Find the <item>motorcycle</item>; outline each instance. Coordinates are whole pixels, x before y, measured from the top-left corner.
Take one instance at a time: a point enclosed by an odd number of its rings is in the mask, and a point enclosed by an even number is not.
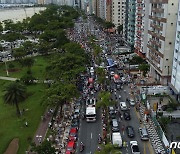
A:
[[[80,148],[80,152],[82,152],[83,151],[85,146],[84,145],[81,141]]]
[[[102,138],[99,134],[98,141],[98,143],[101,144],[102,140]]]

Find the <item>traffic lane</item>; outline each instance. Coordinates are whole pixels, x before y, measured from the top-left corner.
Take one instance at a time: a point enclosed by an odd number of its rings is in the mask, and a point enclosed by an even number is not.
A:
[[[140,127],[138,114],[136,112],[135,108],[131,106],[128,104],[127,103],[128,109],[130,106],[130,110],[129,111],[131,116],[131,120],[130,121],[126,121],[124,118],[124,116],[122,119],[119,117],[117,117],[120,122],[119,125],[121,134],[122,134],[123,141],[127,142],[128,143],[128,147],[126,148],[122,148],[122,152],[125,153],[129,153],[130,150],[131,152],[130,145],[130,141],[134,140],[138,142],[139,148],[141,152],[142,153],[146,152],[147,153],[151,153],[146,151],[148,151],[148,149],[144,146],[145,145],[140,142],[142,142],[139,135],[138,131],[139,127]],[[129,90],[128,86],[124,85],[124,86],[123,90],[117,91],[117,95],[121,95],[121,100],[117,99],[116,98],[114,92],[113,93],[113,99],[117,100],[118,103],[117,106],[119,105],[119,102],[124,101],[126,102],[126,98],[130,97],[129,96]],[[125,128],[128,126],[132,126],[134,128],[135,136],[134,138],[129,138],[127,135],[126,131],[123,131],[122,128],[123,127],[125,126]],[[124,111],[119,110],[121,111],[119,112],[123,115],[123,113]],[[114,86],[116,85],[114,83],[110,83]],[[126,92],[123,91],[126,90]]]
[[[141,153],[146,154],[153,154],[151,143],[148,141],[142,141],[139,134],[138,130],[140,126],[143,127],[143,125],[140,125],[139,121],[140,117],[139,113],[136,111],[135,107],[131,106],[128,104],[127,104],[130,109],[131,120],[129,121],[124,120],[124,118],[123,116],[123,120],[121,120],[120,124],[120,128],[121,128],[123,124],[126,128],[126,126],[131,126],[133,127],[135,132],[135,136],[134,138],[130,138],[128,137],[126,132],[125,131],[123,135],[122,129],[120,129],[123,137],[124,141],[128,142],[128,146],[125,151],[126,152],[127,152],[131,151],[130,146],[130,141],[134,140],[138,142],[139,150],[140,148]],[[122,100],[125,101],[127,100],[125,99],[129,97],[129,90],[128,86],[124,86],[125,91],[126,89],[126,95],[123,90],[122,92],[121,90],[120,95],[122,96]],[[123,114],[122,110],[121,112],[120,110],[121,114]]]
[[[83,142],[85,146],[85,148],[83,152],[80,153],[85,154],[92,154],[96,151],[98,144],[98,135],[101,134],[102,130],[101,117],[101,113],[100,109],[97,109],[97,118],[96,122],[91,123],[87,123],[86,120],[81,120],[81,122],[79,132],[79,138],[77,147],[77,151],[79,154],[79,148],[80,142]]]

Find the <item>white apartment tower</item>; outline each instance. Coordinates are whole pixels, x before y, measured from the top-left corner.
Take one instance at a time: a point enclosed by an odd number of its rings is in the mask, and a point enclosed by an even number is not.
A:
[[[176,94],[178,100],[180,100],[180,3],[179,1],[179,6],[178,15],[177,22],[176,26],[177,25],[176,29],[175,42],[174,53],[173,60],[172,73],[170,86],[175,94]]]
[[[178,0],[150,0],[149,11],[149,23],[148,38],[147,51],[146,58],[148,62],[150,65],[150,72],[153,77],[159,82],[162,84],[167,85],[170,80],[171,73],[172,67],[172,63],[174,47],[174,41],[176,26],[177,15],[178,9]]]
[[[134,45],[135,51],[140,57],[145,58],[146,52],[147,52],[147,48],[148,36],[147,38],[148,33],[148,29],[149,7],[149,0],[136,0],[136,5],[135,22],[135,43]]]
[[[117,29],[118,26],[123,24],[125,19],[125,0],[112,0],[112,23],[114,23]]]

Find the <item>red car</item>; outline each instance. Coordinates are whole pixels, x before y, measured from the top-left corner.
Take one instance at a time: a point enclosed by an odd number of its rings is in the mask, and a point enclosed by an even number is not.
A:
[[[71,128],[69,134],[69,140],[72,141],[76,141],[77,139],[77,135],[78,133],[77,128]]]
[[[66,148],[66,154],[74,154],[75,152],[75,148],[76,144],[75,146],[75,141],[69,141]]]

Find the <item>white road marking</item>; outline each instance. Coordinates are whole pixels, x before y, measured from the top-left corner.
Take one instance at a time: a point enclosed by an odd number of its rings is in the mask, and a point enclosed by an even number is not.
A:
[[[92,138],[92,132],[91,134],[91,140]]]

